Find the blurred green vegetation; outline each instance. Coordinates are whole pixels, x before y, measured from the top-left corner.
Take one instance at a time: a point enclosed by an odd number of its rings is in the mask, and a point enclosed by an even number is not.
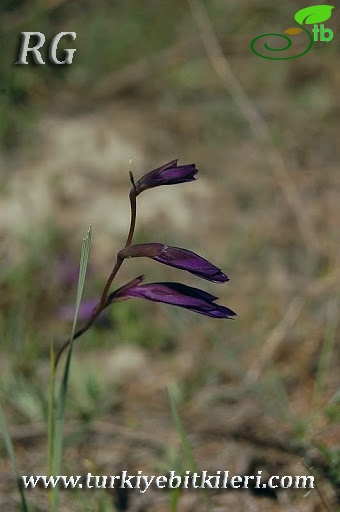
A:
[[[221,184],[225,200],[211,217],[211,225],[219,221],[219,236],[213,235],[210,249],[217,257],[231,272],[232,284],[220,301],[237,310],[239,318],[223,327],[165,306],[136,300],[122,302],[110,310],[103,325],[98,324],[76,345],[67,410],[70,418],[87,425],[104,416],[117,418],[127,398],[119,384],[107,384],[95,356],[124,344],[136,346],[153,359],[178,362],[175,355],[185,346],[190,354],[200,342],[203,350],[194,368],[174,383],[184,415],[205,388],[222,386],[224,395],[213,398],[222,407],[238,401],[238,394],[227,386],[234,381],[258,404],[259,412],[292,429],[295,443],[316,449],[324,462],[329,480],[335,486],[339,483],[340,463],[336,443],[317,433],[334,429],[339,422],[339,394],[332,391],[337,378],[336,322],[328,314],[336,302],[333,287],[307,298],[298,321],[288,328],[277,356],[267,359],[257,383],[245,385],[246,372],[263,353],[263,344],[273,335],[287,308],[306,284],[329,276],[336,265],[331,239],[334,234],[327,204],[337,178],[338,94],[337,62],[340,38],[317,48],[302,61],[273,65],[261,59],[252,61],[247,50],[250,38],[282,20],[288,23],[296,9],[296,1],[277,6],[264,2],[221,2],[217,0],[205,3],[226,54],[230,57],[236,74],[268,124],[273,145],[283,152],[289,171],[313,204],[311,211],[322,245],[317,257],[306,252],[292,215],[281,198],[273,199],[274,180],[262,150],[252,140],[245,150],[241,143],[250,137],[248,127],[238,105],[220,83],[199,45],[192,55],[176,66],[162,65],[146,79],[115,95],[117,100],[133,104],[145,102],[145,110],[159,109],[179,149],[183,138],[193,142],[210,178]],[[95,2],[2,0],[0,7],[0,149],[7,158],[31,146],[33,151],[37,141],[36,122],[49,110],[64,110],[69,114],[97,107],[95,91],[106,79],[130,64],[155,57],[180,42],[198,36],[187,2],[176,0],[160,4],[154,0],[121,2],[102,0]],[[45,421],[47,400],[48,359],[51,341],[57,344],[69,333],[70,325],[57,315],[61,306],[74,303],[75,286],[61,286],[57,265],[65,256],[76,264],[80,239],[66,239],[52,220],[40,231],[32,229],[25,237],[25,260],[0,270],[0,333],[2,354],[0,388],[10,423],[21,425]],[[57,32],[76,31],[77,40],[62,45],[77,49],[72,66],[21,66],[16,66],[21,31],[43,31],[48,42]],[[169,442],[155,467],[184,470],[181,451]],[[98,297],[107,276],[95,272],[86,282],[85,298]],[[83,510],[105,510],[107,496],[86,498],[77,492]],[[137,230],[135,242],[147,241],[151,235],[163,235],[162,227],[152,230]],[[198,253],[211,240],[201,240],[199,226],[194,226],[191,238]],[[7,176],[0,175],[0,195],[6,196]],[[116,420],[134,424],[133,412],[130,417]]]
[[[41,111],[61,88],[78,88],[86,95],[86,90],[94,86],[98,78],[115,70],[132,59],[148,56],[169,44],[176,36],[178,29],[177,18],[183,16],[183,3],[179,1],[164,3],[161,9],[156,1],[146,1],[141,11],[139,1],[123,2],[110,2],[104,0],[96,2],[82,1],[76,3],[65,1],[47,3],[42,1],[15,1],[1,2],[0,37],[1,56],[0,65],[1,88],[0,143],[2,148],[10,150],[15,148],[19,142],[33,143],[31,131],[32,124]],[[41,66],[38,74],[34,65],[21,66],[20,73],[15,63],[18,57],[22,31],[42,31],[46,37],[46,42],[41,52],[47,65]],[[62,39],[58,49],[61,55],[64,47],[72,47],[77,49],[72,66],[51,66],[48,57],[48,46],[52,38],[61,31],[72,31],[77,33],[76,41],[67,42],[66,38]],[[29,60],[34,61],[30,55]]]

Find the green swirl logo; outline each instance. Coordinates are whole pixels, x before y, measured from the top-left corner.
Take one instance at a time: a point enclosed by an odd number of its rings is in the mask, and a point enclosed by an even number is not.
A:
[[[263,34],[254,38],[250,43],[250,47],[253,53],[260,57],[272,60],[288,60],[300,57],[308,52],[312,48],[314,41],[318,41],[319,33],[321,41],[327,41],[331,40],[333,36],[333,32],[322,25],[318,28],[317,24],[325,21],[331,17],[331,12],[334,7],[329,5],[315,5],[300,10],[295,14],[294,18],[298,26],[286,29],[283,34],[273,33]],[[259,40],[263,43],[261,50],[265,49],[270,52],[282,52],[289,49],[293,44],[292,39],[288,36],[294,36],[303,32],[307,33],[308,39],[308,44],[306,49],[295,55],[285,56],[282,57],[276,54],[272,56],[263,54],[260,50],[255,48],[255,44],[259,48]],[[275,37],[278,41],[279,38],[284,45],[279,48],[274,48],[265,40],[269,37]],[[303,24],[314,25],[312,30],[313,34],[303,26]]]

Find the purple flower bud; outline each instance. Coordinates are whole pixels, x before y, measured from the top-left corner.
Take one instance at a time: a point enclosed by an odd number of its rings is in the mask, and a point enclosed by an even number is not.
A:
[[[121,258],[140,257],[148,257],[166,265],[187,271],[197,276],[212,282],[221,283],[228,281],[229,279],[222,271],[207,260],[189,250],[170,246],[159,243],[146,243],[144,244],[138,244],[126,247],[118,253]]]
[[[128,287],[126,286],[112,293],[109,298],[112,302],[123,297],[134,297],[143,298],[152,301],[165,303],[182,307],[201,314],[216,318],[231,318],[237,315],[227,307],[215,304],[216,297],[202,290],[178,283],[164,282],[162,283],[153,283]]]
[[[177,165],[178,159],[176,159],[164,165],[149,172],[136,182],[131,192],[134,191],[136,197],[145,190],[162,185],[169,185],[183,183],[193,181],[195,180],[194,176],[197,172],[195,164]]]

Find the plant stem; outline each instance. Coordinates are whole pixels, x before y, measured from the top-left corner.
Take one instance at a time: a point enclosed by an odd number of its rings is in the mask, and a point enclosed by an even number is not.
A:
[[[135,186],[132,173],[130,173],[130,176],[133,187],[130,192],[129,196],[130,200],[130,226],[126,242],[124,248],[130,246],[133,238],[136,222],[136,203]],[[117,253],[116,261],[115,265],[106,283],[101,297],[100,304],[103,308],[106,301],[109,290],[114,278],[118,272],[123,262],[123,258],[121,258]]]
[[[100,301],[94,309],[90,318],[78,331],[74,333],[73,338],[69,337],[61,346],[56,355],[54,366],[55,370],[56,370],[60,357],[69,344],[84,334],[93,324],[96,319],[107,306],[107,296],[112,283],[120,268],[123,262],[123,257],[122,259],[117,252],[115,264],[105,284]],[[136,189],[134,179],[132,174],[130,171],[130,179],[133,186],[130,191],[129,197],[130,201],[130,225],[127,238],[124,249],[125,248],[131,245],[134,234],[136,223],[137,208],[136,207]]]

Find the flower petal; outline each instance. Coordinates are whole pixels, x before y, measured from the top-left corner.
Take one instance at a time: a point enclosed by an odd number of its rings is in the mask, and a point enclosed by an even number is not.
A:
[[[126,247],[119,254],[121,258],[142,257],[148,257],[166,265],[183,270],[185,270],[197,276],[212,282],[221,283],[225,282],[229,280],[228,276],[224,274],[221,270],[204,258],[189,250],[157,243],[146,243],[144,244],[138,244]]]
[[[153,170],[146,174],[136,182],[131,192],[138,196],[142,191],[159,186],[183,183],[193,181],[195,180],[194,175],[198,172],[196,168],[195,164],[188,164],[177,166],[178,159],[169,162],[160,167]]]
[[[215,304],[214,301],[218,298],[202,290],[179,283],[164,282],[162,283],[153,283],[130,287],[123,290],[118,293],[114,291],[114,297],[118,298],[121,296],[143,298],[152,301],[165,303],[182,307],[201,314],[217,318],[231,318],[237,315],[233,311],[226,307]]]
[[[197,276],[212,282],[227,282],[229,279],[222,271],[207,260],[189,250],[165,245],[159,255],[153,258],[153,259],[167,265],[187,271]]]

